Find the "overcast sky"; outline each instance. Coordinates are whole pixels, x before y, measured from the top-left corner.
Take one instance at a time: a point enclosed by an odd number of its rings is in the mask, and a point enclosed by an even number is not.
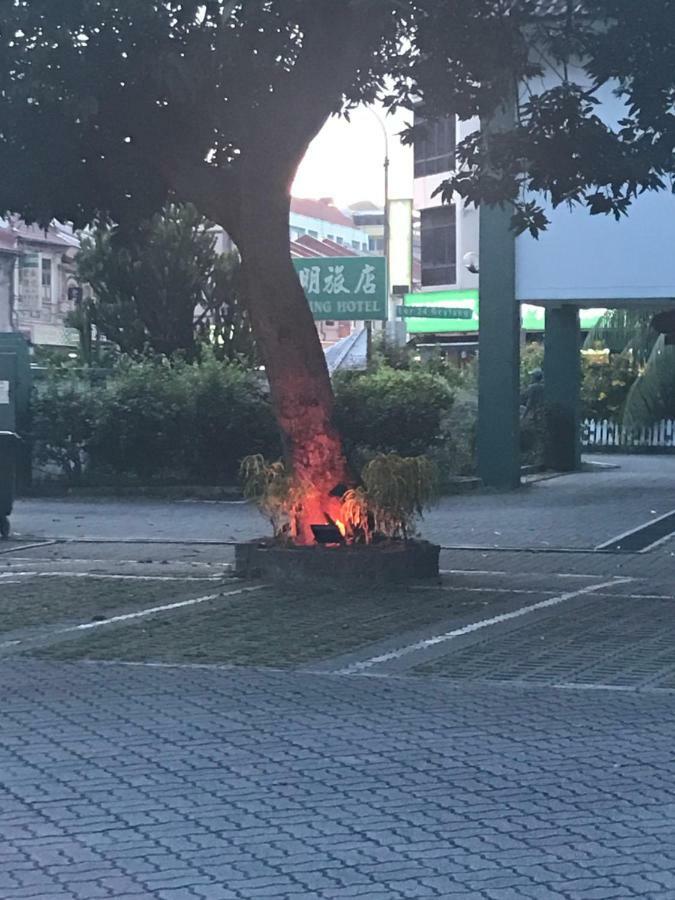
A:
[[[370,200],[379,205],[383,204],[384,190],[383,178],[384,138],[381,127],[370,109],[361,108],[352,113],[350,122],[340,118],[332,118],[312,144],[298,174],[293,190],[294,196],[317,199],[323,197],[333,198],[337,206],[345,207],[359,200]],[[404,113],[395,117],[387,116],[378,108],[377,113],[386,124],[390,148],[390,198],[411,198],[413,189],[413,163],[410,149],[402,146],[397,134],[410,120],[410,114]]]

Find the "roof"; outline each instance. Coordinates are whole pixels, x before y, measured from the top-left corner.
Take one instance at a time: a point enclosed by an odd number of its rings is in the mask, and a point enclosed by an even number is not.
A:
[[[297,258],[320,258],[323,254],[317,251],[302,245],[295,241],[291,241],[290,246],[291,252],[291,256]]]
[[[0,235],[4,235],[5,241],[10,239],[14,242],[40,244],[47,246],[77,249],[80,245],[79,239],[73,234],[68,232],[65,226],[60,223],[53,223],[48,229],[44,229],[37,225],[28,225],[19,218],[13,217],[9,219],[0,219]]]
[[[294,243],[306,249],[313,251],[311,255],[326,257],[358,256],[359,254],[344,246],[329,240],[320,240],[308,235],[301,235]]]
[[[17,241],[15,236],[9,229],[5,229],[0,226],[0,253],[9,253],[18,255],[19,253]]]
[[[350,205],[349,210],[352,212],[382,212],[382,207],[378,207],[376,204],[369,200],[362,201],[359,201]]]
[[[367,369],[368,339],[366,328],[361,329],[338,341],[324,351],[329,371],[331,375],[340,370]]]
[[[295,198],[291,198],[291,212],[304,216],[328,222],[346,227],[355,228],[353,221],[330,202],[325,200],[318,200]]]

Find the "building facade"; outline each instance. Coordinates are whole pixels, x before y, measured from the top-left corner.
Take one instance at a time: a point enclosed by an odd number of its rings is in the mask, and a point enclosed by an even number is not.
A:
[[[318,200],[292,198],[289,224],[291,240],[295,241],[306,235],[317,240],[333,242],[359,254],[365,255],[369,253],[369,238],[367,233],[355,224],[351,218],[336,207],[330,199],[326,198]]]
[[[478,440],[478,470],[486,485],[505,489],[520,484],[520,426],[519,357],[524,323],[533,309],[544,333],[546,402],[551,423],[555,420],[555,440],[550,440],[548,465],[559,470],[573,470],[580,465],[579,401],[581,332],[585,318],[606,308],[629,307],[651,312],[675,309],[675,198],[669,190],[637,196],[626,217],[617,222],[610,217],[589,215],[585,208],[552,207],[544,198],[540,198],[551,224],[538,240],[513,234],[509,209],[486,206],[479,212],[454,202],[446,204],[433,194],[455,166],[455,144],[480,126],[476,120],[461,124],[452,117],[427,123],[418,115],[417,124],[427,124],[425,136],[415,146],[415,203],[421,219],[422,259],[421,292],[405,298],[408,302],[441,307],[464,303],[469,314],[465,325],[480,348]],[[597,115],[611,125],[625,116],[624,102],[610,82],[598,91]],[[420,314],[414,329],[419,334],[448,337],[461,329],[448,317],[447,325],[440,316],[424,320]],[[534,88],[537,93],[559,82],[559,74],[546,70]],[[517,121],[516,103],[502,115],[507,126]],[[573,72],[570,80],[584,84],[584,72]]]
[[[68,228],[55,223],[45,231],[37,226],[28,226],[19,219],[0,220],[0,332],[13,331],[20,332],[32,344],[63,347],[77,346],[77,332],[65,325],[66,316],[74,307],[69,295],[69,289],[76,284],[75,260],[79,247],[79,239]]]

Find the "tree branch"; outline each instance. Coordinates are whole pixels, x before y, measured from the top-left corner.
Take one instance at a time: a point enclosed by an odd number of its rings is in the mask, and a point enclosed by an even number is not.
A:
[[[205,162],[197,165],[178,159],[168,154],[159,163],[165,177],[180,201],[193,203],[201,214],[223,228],[236,244],[239,231],[240,190],[233,173],[210,165]]]
[[[362,4],[356,0],[314,0],[302,23],[304,32],[302,46],[293,68],[281,79],[270,94],[269,102],[261,108],[259,124],[254,133],[257,142],[273,141],[276,156],[291,179],[308,146],[321,129],[332,112],[340,108],[343,97],[355,83],[359,69],[370,64],[387,31],[386,5],[370,4],[371,14],[364,18]]]

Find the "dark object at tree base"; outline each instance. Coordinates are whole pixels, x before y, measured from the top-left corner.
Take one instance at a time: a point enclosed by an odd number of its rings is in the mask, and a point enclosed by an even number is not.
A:
[[[0,516],[0,540],[8,540],[10,535],[10,522],[8,516]]]
[[[375,583],[399,583],[438,577],[440,547],[425,541],[414,540],[406,542],[389,541],[370,545],[353,545],[297,547],[281,545],[272,541],[260,541],[235,545],[235,574],[244,578],[264,578],[287,581],[305,581],[311,579],[328,579],[337,584],[348,582]]]

